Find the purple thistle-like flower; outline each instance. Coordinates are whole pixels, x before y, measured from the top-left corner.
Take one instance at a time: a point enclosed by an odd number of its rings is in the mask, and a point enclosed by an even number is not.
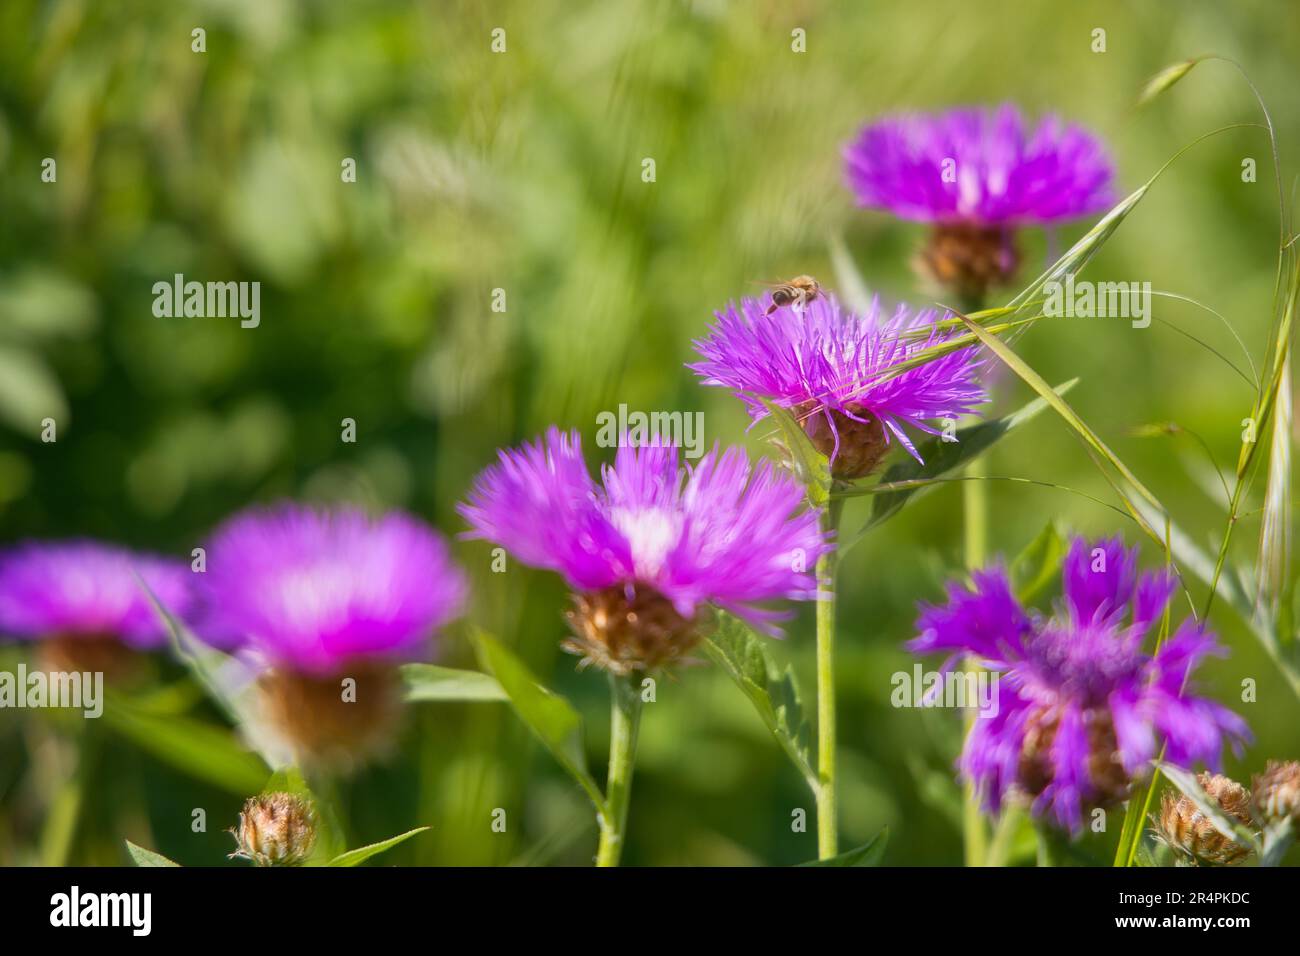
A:
[[[140,583],[141,579],[167,610],[182,617],[191,609],[191,573],[184,563],[152,555],[135,553],[120,547],[92,540],[81,540],[24,543],[0,552],[0,635],[31,639],[49,638],[68,641],[112,639],[135,649],[152,649],[166,644],[166,630]]]
[[[978,716],[959,760],[963,777],[975,784],[990,811],[997,812],[1009,793],[1030,796],[1035,814],[1048,815],[1063,827],[1078,831],[1085,810],[1123,799],[1134,776],[1141,774],[1163,745],[1169,762],[1188,768],[1199,761],[1215,769],[1225,744],[1250,739],[1244,720],[1225,707],[1189,692],[1189,676],[1204,656],[1224,654],[1213,635],[1189,618],[1151,655],[1141,650],[1144,640],[1174,594],[1175,582],[1166,571],[1138,573],[1136,548],[1126,551],[1119,537],[1090,544],[1080,537],[1073,541],[1063,568],[1063,600],[1050,618],[1027,612],[1014,597],[1003,568],[973,573],[971,588],[951,583],[946,606],[922,605],[917,625],[921,635],[907,645],[917,653],[968,654],[996,673],[996,715]]]
[[[794,412],[816,446],[831,459],[835,476],[849,479],[868,474],[895,438],[914,458],[921,459],[904,426],[934,435],[939,433],[928,421],[967,415],[987,398],[977,378],[981,365],[974,347],[955,351],[887,378],[886,373],[925,349],[942,343],[954,335],[937,327],[938,313],[929,310],[913,313],[900,304],[890,316],[876,299],[864,316],[845,311],[833,296],[821,296],[797,310],[787,305],[768,312],[769,299],[745,299],[717,313],[708,337],[693,344],[704,361],[687,366],[702,376],[706,385],[731,388],[745,401],[755,422],[769,415],[761,398]]]
[[[994,109],[963,108],[936,115],[914,114],[885,117],[865,127],[844,150],[847,183],[861,206],[883,209],[900,218],[934,224],[931,237],[916,263],[923,274],[977,306],[991,287],[1007,283],[1020,265],[1014,232],[1020,227],[1053,224],[1109,208],[1114,202],[1112,165],[1100,141],[1082,128],[1049,115],[1031,128],[1017,108],[1006,103]]]
[[[466,535],[499,543],[527,564],[559,572],[576,592],[573,649],[614,672],[649,669],[681,656],[697,639],[697,614],[704,603],[719,606],[772,633],[779,614],[758,605],[776,598],[807,599],[817,597],[817,581],[809,570],[828,547],[814,512],[799,509],[804,495],[793,481],[773,471],[766,461],[753,468],[742,449],[712,450],[693,467],[680,465],[676,447],[620,447],[613,465],[604,467],[600,485],[589,476],[578,435],[550,428],[544,440],[500,453],[500,461],[480,474],[467,503],[458,509],[474,529]]]
[[[986,225],[1045,225],[1103,210],[1113,204],[1111,161],[1099,140],[1082,128],[1049,115],[1031,128],[1015,105],[1004,104],[995,109],[963,108],[936,115],[913,114],[885,117],[865,127],[844,152],[848,182],[861,206],[885,209],[899,218],[927,222],[965,222]]]
[[[329,676],[357,662],[398,660],[416,655],[435,630],[457,614],[466,596],[466,583],[441,537],[414,517],[394,511],[374,519],[355,507],[326,510],[286,503],[267,509],[249,510],[233,517],[216,531],[207,547],[207,570],[203,580],[207,609],[204,636],[236,641],[272,666],[308,675]]]

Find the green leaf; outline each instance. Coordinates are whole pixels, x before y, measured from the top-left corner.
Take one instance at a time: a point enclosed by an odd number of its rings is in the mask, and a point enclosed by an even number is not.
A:
[[[812,861],[800,864],[801,867],[870,867],[879,865],[882,858],[888,841],[889,831],[886,827],[866,844],[828,859]]]
[[[127,840],[125,845],[136,867],[178,867],[178,864],[162,855],[150,850],[141,847]]]
[[[791,467],[806,491],[809,504],[814,508],[822,508],[829,499],[831,483],[829,460],[815,448],[801,424],[789,410],[764,398],[758,397],[770,414],[780,433],[780,444],[787,451]]]
[[[448,668],[424,663],[409,663],[401,666],[400,671],[405,687],[405,701],[410,702],[433,701],[507,701],[507,695],[498,681],[489,675],[480,672]]]
[[[706,652],[733,680],[754,706],[763,722],[814,791],[819,787],[817,772],[812,767],[807,744],[807,727],[797,686],[790,666],[780,669],[769,654],[766,641],[733,615],[720,614],[717,630],[703,645]]]
[[[345,852],[329,861],[328,866],[333,867],[350,867],[355,866],[370,858],[391,848],[420,833],[427,831],[431,827],[423,826],[382,841]]]
[[[229,730],[191,719],[169,714],[154,714],[138,707],[125,697],[108,691],[102,718],[106,726],[164,762],[185,773],[239,795],[257,793],[270,770],[261,759],[244,748]]]
[[[560,764],[586,792],[599,811],[603,811],[604,799],[598,786],[587,769],[581,717],[567,699],[542,686],[518,657],[489,635],[480,631],[475,633],[474,640],[484,667],[496,677],[517,714]]]
[[[1157,761],[1156,765],[1164,777],[1181,792],[1195,803],[1198,809],[1221,835],[1242,845],[1253,847],[1258,851],[1260,844],[1258,836],[1251,830],[1224,812],[1217,802],[1206,793],[1200,785],[1195,774],[1165,761]]]
[[[927,489],[927,482],[960,468],[985,451],[1009,432],[1033,419],[1047,407],[1046,400],[1038,397],[1013,413],[994,421],[977,423],[958,430],[955,441],[944,442],[940,436],[918,445],[918,451],[924,460],[923,464],[910,457],[889,467],[880,481],[881,485],[916,482],[915,486],[876,494],[871,516],[863,531],[876,527],[898,513],[911,497]],[[1061,384],[1053,394],[1064,395],[1079,382],[1077,378]]]
[[[1031,603],[1058,578],[1067,547],[1055,521],[1049,521],[1042,531],[1017,556],[1010,565],[1009,574],[1018,599],[1023,604]]]

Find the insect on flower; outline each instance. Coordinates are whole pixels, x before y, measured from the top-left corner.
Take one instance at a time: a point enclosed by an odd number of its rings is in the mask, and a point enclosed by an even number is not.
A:
[[[774,285],[770,294],[771,301],[764,314],[769,315],[783,307],[789,307],[799,313],[811,302],[823,295],[822,287],[815,278],[807,275],[799,275],[785,282]]]

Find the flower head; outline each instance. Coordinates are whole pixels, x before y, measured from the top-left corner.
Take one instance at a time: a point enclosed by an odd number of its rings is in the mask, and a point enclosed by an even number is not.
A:
[[[217,530],[207,548],[207,571],[203,579],[207,608],[207,634],[232,637],[271,666],[327,677],[356,661],[385,661],[410,657],[424,647],[435,630],[458,613],[467,591],[464,576],[451,561],[446,544],[435,532],[413,517],[395,511],[374,519],[356,508],[324,510],[288,503],[269,509],[250,510],[233,517]]]
[[[847,180],[861,206],[884,209],[899,218],[925,222],[962,222],[986,225],[1047,225],[1105,209],[1113,204],[1111,163],[1100,141],[1082,128],[1049,115],[1032,128],[1014,105],[1004,104],[994,109],[962,108],[935,115],[915,114],[886,117],[867,125],[844,150]]]
[[[181,562],[131,551],[90,539],[52,542],[28,542],[0,552],[0,635],[32,639],[53,639],[67,642],[111,639],[137,649],[154,649],[167,643],[166,630],[140,582],[145,584],[169,612],[184,617],[191,605],[191,571]]]
[[[769,631],[778,615],[757,605],[775,598],[807,599],[816,596],[816,580],[809,570],[827,547],[815,513],[799,510],[803,494],[794,482],[774,472],[765,461],[754,469],[741,449],[708,452],[693,468],[680,466],[676,447],[620,447],[613,465],[604,467],[599,485],[589,475],[577,434],[550,429],[544,440],[500,453],[500,461],[482,472],[461,512],[473,529],[468,536],[498,542],[527,564],[560,572],[575,592],[572,650],[616,673],[650,669],[680,657],[698,640],[698,616],[703,604],[718,605]]]
[[[937,282],[977,302],[990,287],[1008,282],[1019,264],[1014,230],[1026,225],[1048,225],[1105,209],[1113,204],[1111,164],[1101,143],[1087,131],[1049,115],[1032,128],[1014,106],[1005,104],[995,109],[963,108],[936,115],[915,114],[886,117],[866,126],[844,150],[847,182],[861,206],[884,209],[900,218],[935,224],[930,242],[918,260],[922,271]]]
[[[1225,741],[1242,741],[1250,736],[1243,719],[1220,705],[1190,692],[1187,679],[1203,657],[1223,653],[1213,636],[1189,618],[1151,655],[1142,650],[1143,641],[1173,595],[1175,582],[1165,571],[1138,573],[1137,548],[1127,551],[1119,538],[1091,543],[1076,537],[1064,562],[1063,600],[1050,617],[1029,613],[1014,597],[1003,569],[973,573],[973,588],[951,583],[946,606],[922,606],[916,639],[908,645],[913,651],[970,655],[998,674],[996,715],[976,719],[960,759],[961,773],[981,791],[990,810],[996,812],[1009,792],[1031,797],[1034,811],[1072,830],[1081,827],[1083,810],[1123,799],[1131,778],[1143,772],[1163,743],[1167,760],[1176,765],[1217,764]]]
[[[889,376],[892,369],[953,336],[936,326],[938,314],[930,310],[913,313],[900,304],[890,315],[876,299],[864,316],[846,312],[832,296],[822,296],[797,310],[787,306],[768,311],[767,300],[745,299],[717,313],[708,337],[693,344],[703,360],[688,366],[704,378],[704,384],[729,388],[745,401],[755,422],[769,415],[763,399],[790,410],[803,424],[814,444],[830,458],[834,475],[848,480],[869,473],[895,439],[918,461],[920,457],[904,427],[938,435],[930,420],[959,417],[973,411],[987,397],[977,380],[980,365],[974,348],[961,349]]]
[[[242,655],[259,665],[259,702],[266,725],[305,762],[342,769],[389,746],[400,714],[400,683],[394,665],[426,649],[434,631],[458,613],[467,591],[463,575],[452,563],[444,540],[419,520],[396,511],[374,519],[357,509],[320,510],[291,503],[266,510],[250,510],[229,520],[215,534],[207,550],[203,636],[238,641]]]

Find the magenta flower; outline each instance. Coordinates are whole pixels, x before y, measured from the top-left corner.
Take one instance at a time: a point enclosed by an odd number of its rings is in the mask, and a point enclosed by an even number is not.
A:
[[[451,560],[444,540],[418,519],[395,511],[373,518],[356,508],[320,509],[285,502],[272,508],[241,512],[217,530],[207,548],[207,571],[204,583],[205,612],[200,631],[205,638],[239,642],[241,656],[258,667],[258,697],[263,723],[304,763],[344,770],[392,746],[401,712],[402,688],[396,664],[423,655],[436,631],[459,612],[468,592],[465,578]]]
[[[0,635],[31,639],[88,640],[111,639],[137,649],[151,649],[167,644],[166,630],[139,581],[143,581],[168,611],[183,617],[191,608],[191,573],[185,563],[147,554],[138,554],[116,546],[86,539],[52,542],[28,542],[0,552]]]
[[[207,570],[203,580],[207,611],[204,635],[232,638],[271,666],[317,675],[333,675],[358,660],[398,660],[419,654],[436,630],[457,614],[466,598],[466,580],[451,561],[446,544],[432,529],[413,517],[395,511],[374,519],[355,507],[327,511],[286,502],[272,508],[245,511],[224,523],[207,546]]]
[[[616,673],[650,669],[678,658],[698,641],[699,612],[705,603],[723,608],[770,632],[781,615],[758,605],[776,598],[809,599],[818,596],[815,576],[809,571],[827,547],[815,513],[799,510],[804,495],[794,482],[774,472],[766,461],[753,468],[740,448],[706,454],[693,468],[679,465],[677,448],[621,446],[614,464],[603,469],[601,485],[589,477],[577,434],[550,429],[543,441],[500,453],[500,461],[479,475],[467,504],[458,509],[474,529],[467,536],[499,543],[527,564],[559,572],[576,592],[571,650]]]
[[[973,589],[953,582],[946,607],[922,606],[912,651],[971,655],[997,675],[996,713],[976,719],[959,762],[963,777],[976,785],[990,811],[997,812],[1010,793],[1031,798],[1033,811],[1077,832],[1085,810],[1123,800],[1134,777],[1142,774],[1163,744],[1168,761],[1188,768],[1198,762],[1217,768],[1225,742],[1242,742],[1250,736],[1244,721],[1225,707],[1192,693],[1187,679],[1203,657],[1225,653],[1211,634],[1189,617],[1151,656],[1141,646],[1175,592],[1175,580],[1165,571],[1138,573],[1137,547],[1126,552],[1119,537],[1090,544],[1078,537],[1072,543],[1063,570],[1063,600],[1050,618],[1025,611],[1016,599],[1002,568],[973,573]]]
[[[865,127],[844,150],[847,183],[861,206],[886,210],[898,218],[931,223],[936,227],[920,262],[924,272],[941,284],[971,298],[981,297],[991,286],[1010,280],[1018,264],[1014,229],[1025,226],[1048,225],[1108,209],[1114,202],[1112,164],[1099,140],[1083,129],[1049,115],[1032,129],[1015,106],[1007,104],[994,109],[964,108],[936,115],[915,114],[885,117]]]
[[[768,300],[745,299],[719,312],[707,338],[693,343],[703,361],[688,366],[704,378],[704,384],[731,388],[745,402],[755,423],[768,415],[761,398],[794,412],[817,447],[831,459],[833,474],[847,480],[869,474],[895,438],[914,458],[921,459],[904,426],[935,435],[939,431],[928,422],[966,415],[987,399],[977,377],[981,366],[974,347],[955,351],[886,378],[886,373],[928,347],[940,344],[954,334],[937,328],[938,314],[930,310],[913,314],[900,304],[890,316],[876,300],[862,317],[843,310],[835,298],[823,296],[796,310],[786,305],[767,314]]]

